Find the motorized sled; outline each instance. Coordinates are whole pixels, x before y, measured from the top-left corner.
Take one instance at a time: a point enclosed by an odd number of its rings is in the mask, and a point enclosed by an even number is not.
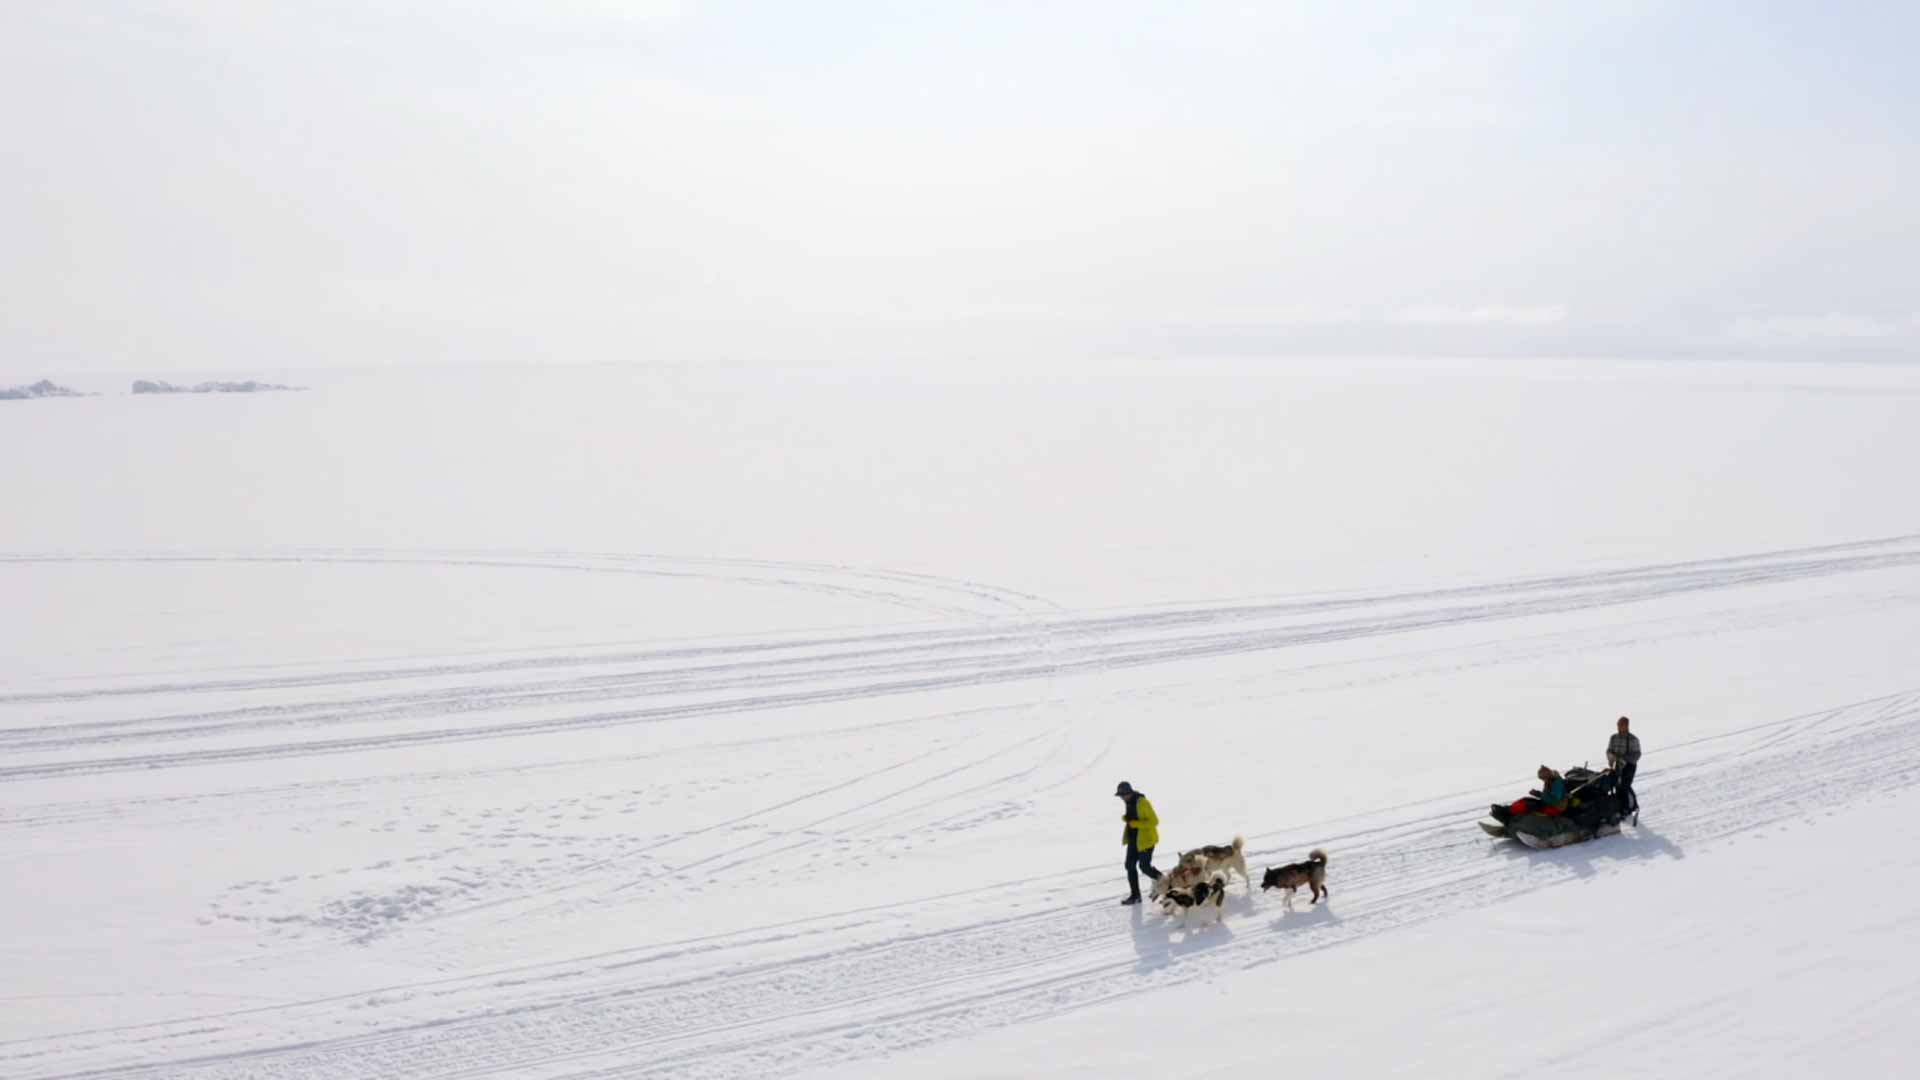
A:
[[[1538,792],[1531,793],[1535,798],[1511,805],[1493,804],[1488,817],[1478,823],[1491,837],[1511,838],[1533,849],[1548,849],[1617,834],[1624,816],[1619,809],[1615,793],[1615,776],[1611,770],[1596,772],[1583,766],[1567,769],[1563,776],[1568,788],[1568,801],[1558,812],[1538,807]]]

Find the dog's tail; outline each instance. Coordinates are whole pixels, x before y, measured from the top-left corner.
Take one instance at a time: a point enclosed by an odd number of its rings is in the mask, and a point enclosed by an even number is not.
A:
[[[1326,865],[1328,861],[1327,855],[1323,849],[1316,848],[1310,852],[1308,861],[1316,863],[1322,866]]]
[[[1231,847],[1236,855],[1242,854],[1244,846],[1244,837],[1237,834],[1233,839]]]

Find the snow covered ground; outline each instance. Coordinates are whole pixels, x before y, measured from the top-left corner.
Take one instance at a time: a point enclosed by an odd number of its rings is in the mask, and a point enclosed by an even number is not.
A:
[[[36,400],[0,416],[0,449],[17,468],[0,521],[0,921],[0,1075],[253,1077],[1086,1075],[1142,1067],[1214,1076],[1247,1066],[1353,1074],[1511,1075],[1594,1055],[1644,1076],[1890,1074],[1915,1052],[1920,864],[1906,843],[1920,763],[1920,516],[1910,493],[1920,442],[1920,370],[1902,366],[1525,363],[1217,364],[1072,373],[990,370],[938,379],[867,370],[572,369],[271,374],[311,393]],[[1119,778],[1154,798],[1168,851],[1245,835],[1256,867],[1329,849],[1331,902],[1293,912],[1236,886],[1221,926],[1188,930],[1120,906]],[[1645,741],[1640,828],[1544,855],[1489,841],[1472,824],[1489,801],[1523,792],[1537,763],[1597,762],[1622,712]]]
[[[1710,844],[1676,844],[1649,824],[1608,848],[1531,856],[1497,848],[1487,859],[1541,861],[1539,882],[1521,884],[1503,900],[1389,933],[1345,926],[1358,902],[1295,915],[1248,914],[1223,932],[1201,935],[1229,973],[1170,995],[1148,994],[985,1035],[957,1054],[939,1045],[834,1075],[938,1077],[1113,1076],[1117,1070],[1223,1077],[1277,1068],[1306,1075],[1426,1075],[1525,1076],[1582,1063],[1634,1076],[1903,1075],[1912,1070],[1913,938],[1920,928],[1909,885],[1920,872],[1920,857],[1909,844],[1862,842],[1920,811],[1920,797],[1898,789]],[[1274,961],[1230,955],[1246,933],[1305,938]],[[1176,934],[1159,959],[1149,950],[1114,982],[1123,987],[1175,951]],[[1371,923],[1388,904],[1367,904],[1356,916]]]

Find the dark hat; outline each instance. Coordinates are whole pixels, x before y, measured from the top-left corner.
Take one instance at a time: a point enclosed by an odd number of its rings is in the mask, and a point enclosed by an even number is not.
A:
[[[1117,796],[1133,795],[1133,789],[1129,782],[1121,781],[1118,785],[1114,794]]]

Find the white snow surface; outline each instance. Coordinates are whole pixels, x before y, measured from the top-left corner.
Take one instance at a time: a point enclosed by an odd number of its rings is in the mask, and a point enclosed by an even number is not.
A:
[[[306,394],[54,400],[0,417],[0,451],[16,464],[0,529],[1,1075],[167,1077],[1090,1076],[1143,1068],[1171,1074],[1523,1075],[1573,1064],[1643,1076],[1896,1075],[1916,1052],[1920,779],[1920,369],[1903,366],[1518,362],[1264,364],[1229,362],[1071,373],[637,368],[296,373]],[[1144,789],[1162,814],[1162,855],[1244,833],[1254,869],[1328,849],[1332,898],[1317,908],[1234,886],[1220,925],[1187,929],[1151,910],[1121,908],[1119,779]],[[1536,765],[1597,762],[1621,713],[1644,739],[1641,824],[1591,844],[1534,854],[1475,828],[1488,802],[1522,794]]]

